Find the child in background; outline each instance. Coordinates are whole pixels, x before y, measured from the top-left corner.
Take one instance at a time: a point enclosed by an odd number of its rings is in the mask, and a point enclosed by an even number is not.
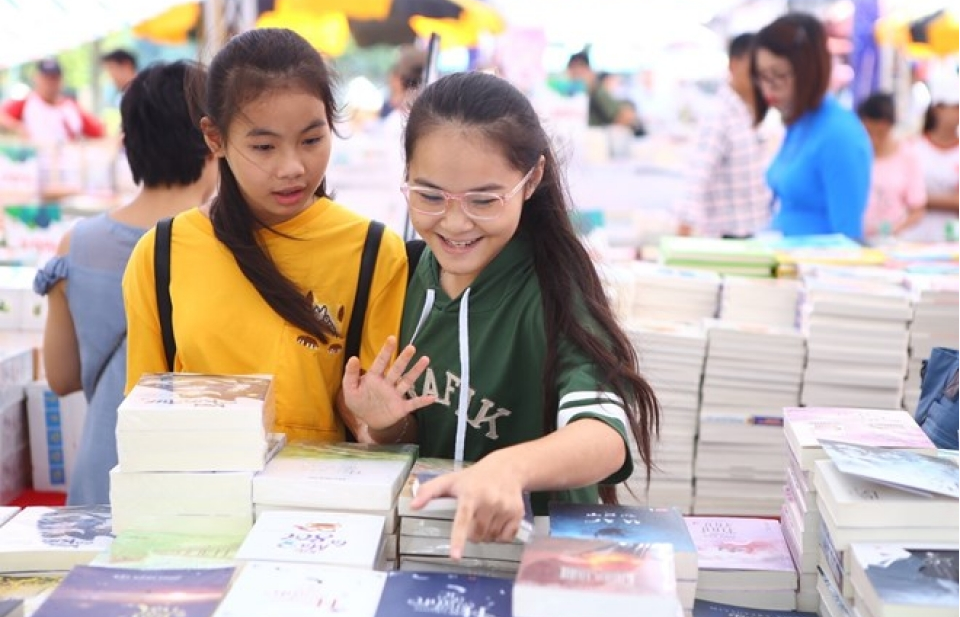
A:
[[[334,202],[327,195],[325,176],[330,158],[335,114],[332,75],[320,54],[303,38],[287,29],[255,29],[236,36],[213,58],[203,89],[205,117],[199,123],[209,148],[220,163],[220,192],[208,208],[190,210],[173,219],[170,272],[173,334],[176,341],[174,371],[222,374],[274,374],[276,417],[274,428],[292,440],[343,441],[346,432],[335,408],[345,360],[344,346],[356,296],[361,256],[370,221]],[[127,389],[132,388],[143,373],[168,371],[160,327],[154,276],[155,233],[149,232],[136,247],[124,279],[124,294],[130,331]],[[398,235],[387,231],[382,239],[371,284],[360,349],[360,362],[366,367],[377,354],[377,344],[398,331],[407,276],[404,246]]]
[[[877,92],[864,100],[857,108],[857,112],[870,138],[874,153],[874,159],[871,176],[871,190],[864,221],[865,235],[873,239],[897,235],[918,224],[923,217],[927,196],[922,169],[916,152],[910,144],[897,138],[893,133],[896,122],[895,102],[891,95]]]
[[[427,87],[413,105],[405,131],[406,194],[412,223],[427,245],[408,291],[400,337],[407,345],[394,364],[389,363],[397,342],[391,338],[363,378],[357,360],[351,358],[343,378],[346,404],[369,429],[369,436],[378,443],[418,442],[421,456],[476,461],[471,467],[425,482],[412,506],[418,509],[437,496],[456,496],[459,508],[452,529],[451,556],[459,559],[466,541],[512,541],[524,514],[523,491],[531,491],[534,514],[546,514],[548,499],[597,504],[601,492],[607,500],[616,500],[611,487],[631,476],[633,465],[627,432],[632,431],[648,475],[651,464],[651,443],[658,429],[659,407],[652,389],[638,373],[636,353],[614,318],[595,268],[570,222],[568,197],[550,141],[528,99],[505,80],[481,72],[449,75]]]
[[[116,431],[117,408],[123,398],[126,373],[127,332],[121,286],[122,274],[136,243],[158,220],[205,203],[215,190],[217,174],[215,160],[207,148],[184,94],[187,81],[200,69],[183,61],[170,64],[155,64],[141,73],[130,83],[121,104],[123,144],[134,180],[143,186],[132,202],[115,210],[79,222],[60,242],[58,253],[36,276],[34,287],[37,293],[49,295],[49,308],[44,336],[44,365],[50,389],[62,396],[82,389],[89,405],[66,500],[69,505],[109,504],[109,470],[117,464]]]

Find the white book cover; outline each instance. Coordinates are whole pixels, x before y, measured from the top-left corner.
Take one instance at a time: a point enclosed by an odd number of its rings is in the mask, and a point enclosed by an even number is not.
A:
[[[388,510],[393,506],[413,464],[418,450],[415,445],[376,445],[347,443],[329,444],[296,442],[287,444],[267,465],[263,472],[256,476],[253,483],[253,499],[254,503],[354,510]]]
[[[285,617],[319,617],[327,615],[342,617],[374,617],[386,578],[386,573],[320,565],[262,562],[252,562],[245,565],[213,617],[261,617],[265,615],[275,615]]]
[[[268,431],[274,421],[273,377],[269,375],[212,375],[185,373],[149,373],[143,375],[118,408],[117,431],[162,430],[177,426],[186,431],[207,430],[253,430]]]
[[[50,507],[34,506],[25,508],[0,528],[0,572],[18,572],[52,570],[69,570],[72,566],[87,563],[108,547],[112,540],[110,506],[66,507]]]
[[[16,506],[4,506],[0,508],[0,527],[21,511],[21,508]]]
[[[242,561],[272,561],[328,564],[372,569],[376,561],[384,526],[384,517],[374,515],[330,512],[270,511],[261,514],[235,557]]]
[[[905,528],[920,527],[955,527],[960,514],[960,504],[956,498],[937,496],[923,496],[841,473],[832,461],[816,461],[814,479],[820,511],[827,510],[838,527],[901,527]]]
[[[824,440],[820,443],[841,472],[871,481],[927,496],[934,494],[960,499],[960,469],[954,461],[944,458],[900,450],[872,447]]]

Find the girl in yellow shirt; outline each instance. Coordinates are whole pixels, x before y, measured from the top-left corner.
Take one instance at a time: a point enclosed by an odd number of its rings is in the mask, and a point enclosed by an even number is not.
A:
[[[174,218],[170,254],[170,292],[175,349],[174,371],[220,374],[268,373],[275,376],[276,428],[292,439],[343,440],[344,428],[335,410],[344,362],[344,344],[356,294],[362,249],[370,221],[329,200],[325,179],[336,112],[330,72],[320,54],[299,35],[284,29],[257,29],[235,36],[212,60],[203,87],[201,129],[211,152],[219,159],[220,191],[209,205],[188,211]],[[149,231],[135,248],[122,281],[128,326],[127,392],[143,373],[168,371],[161,334],[154,276],[155,231]],[[386,336],[398,332],[407,277],[406,257],[401,239],[387,230],[382,239],[371,284],[360,349],[361,366],[368,367]]]

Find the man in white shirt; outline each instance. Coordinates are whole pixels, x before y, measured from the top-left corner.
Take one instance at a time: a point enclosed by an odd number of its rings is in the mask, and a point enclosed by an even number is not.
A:
[[[678,234],[711,237],[745,238],[765,229],[769,223],[771,194],[764,177],[767,161],[761,136],[754,117],[755,92],[750,75],[750,61],[754,34],[741,34],[733,39],[729,46],[730,80],[717,92],[718,103],[714,112],[700,123],[681,199],[677,209],[679,221]]]
[[[36,144],[58,144],[86,137],[96,138],[104,136],[104,128],[101,122],[83,110],[74,100],[63,95],[62,91],[63,79],[62,68],[55,59],[44,59],[37,63],[33,89],[23,100],[9,100],[0,107],[0,127],[22,135]]]

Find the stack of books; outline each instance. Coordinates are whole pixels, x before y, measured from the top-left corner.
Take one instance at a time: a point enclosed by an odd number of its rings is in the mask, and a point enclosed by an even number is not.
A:
[[[778,521],[770,519],[707,517],[686,517],[686,522],[697,550],[700,570],[696,594],[697,599],[755,609],[796,610],[796,596],[797,574]]]
[[[398,540],[398,525],[397,502],[400,491],[408,477],[417,454],[417,447],[413,445],[370,445],[346,443],[334,444],[308,443],[292,443],[286,445],[253,480],[253,500],[256,517],[264,512],[278,510],[301,510],[371,514],[383,517],[382,549],[378,567],[390,570],[396,567]]]
[[[707,341],[705,333],[700,325],[663,322],[638,321],[627,324],[627,332],[639,358],[640,372],[655,390],[662,410],[659,442],[654,445],[653,458],[658,468],[653,470],[648,491],[645,469],[637,464],[634,474],[626,483],[626,490],[620,492],[624,502],[655,507],[677,506],[685,513],[691,512],[693,504],[693,466],[701,381]],[[631,435],[630,444],[634,460],[640,461],[637,446]]]
[[[667,543],[673,547],[677,591],[683,610],[689,614],[693,609],[698,581],[698,560],[697,551],[681,512],[676,508],[652,508],[602,504],[551,503],[549,507],[549,530],[551,536],[561,538],[580,538],[639,544],[650,544]]]
[[[820,440],[839,440],[847,443],[889,448],[905,448],[924,453],[936,453],[935,447],[909,414],[901,410],[877,410],[846,408],[786,408],[784,412],[784,431],[789,453],[781,519],[784,536],[799,573],[797,602],[799,610],[816,610],[828,594],[818,570],[821,535],[821,515],[815,480],[815,462],[828,458]]]
[[[782,503],[782,490],[786,460],[786,449],[782,436],[782,408],[798,405],[805,355],[804,338],[798,330],[712,320],[707,322],[708,348],[702,393],[695,473],[695,509],[696,514],[776,516]]]
[[[528,501],[528,512],[515,540],[510,543],[466,543],[462,560],[450,559],[451,535],[457,504],[455,498],[444,497],[431,500],[425,507],[414,511],[410,506],[420,485],[437,476],[454,471],[457,467],[454,461],[446,459],[418,458],[400,493],[397,508],[400,516],[399,555],[398,570],[406,571],[447,573],[505,578],[512,578],[517,571],[525,542],[534,535],[534,527],[539,526],[545,534],[547,522],[545,518],[535,521]],[[470,463],[460,463],[464,467]]]
[[[668,544],[634,544],[607,540],[537,536],[525,548],[513,590],[513,617],[556,617],[560,615],[603,615],[609,617],[624,617],[636,615],[641,606],[644,617],[676,617],[683,612],[678,598],[672,546]]]
[[[628,315],[628,319],[698,323],[703,319],[717,316],[721,276],[712,272],[692,269],[668,267],[647,262],[636,262],[631,265],[632,286],[621,293],[632,299]]]
[[[273,422],[272,376],[228,376],[167,373],[143,375],[118,409],[117,443],[119,464],[110,472],[110,493],[115,531],[156,531],[192,534],[244,534],[253,525],[252,480],[285,438],[281,435],[270,438],[267,431]]]
[[[896,408],[901,406],[907,367],[908,323],[913,315],[908,292],[903,286],[881,281],[857,279],[852,276],[844,279],[811,277],[805,280],[805,296],[802,312],[802,326],[807,337],[808,359],[804,375],[801,402],[807,406],[823,406],[830,405],[871,408]]]
[[[728,276],[723,279],[719,317],[724,321],[760,324],[775,327],[792,328],[797,325],[799,303],[802,286],[798,279],[768,279]]]
[[[955,551],[960,540],[957,524],[960,513],[960,473],[954,460],[902,450],[879,448],[840,442],[822,441],[822,446],[831,459],[816,461],[814,479],[820,516],[820,544],[819,565],[830,585],[840,592],[843,603],[853,604],[855,591],[851,576],[853,569],[850,547],[855,542],[910,542],[919,549],[925,543],[938,543]]]
[[[660,243],[660,256],[666,266],[702,269],[725,275],[768,278],[772,277],[777,263],[775,251],[759,240],[744,240],[686,237],[663,237]]]
[[[907,284],[912,296],[913,304],[913,318],[909,327],[909,362],[904,393],[904,407],[915,414],[919,400],[921,388],[921,369],[923,361],[929,358],[933,347],[944,347],[956,349],[960,335],[960,284],[956,275],[951,276],[935,275],[920,275],[913,274],[907,276]]]

